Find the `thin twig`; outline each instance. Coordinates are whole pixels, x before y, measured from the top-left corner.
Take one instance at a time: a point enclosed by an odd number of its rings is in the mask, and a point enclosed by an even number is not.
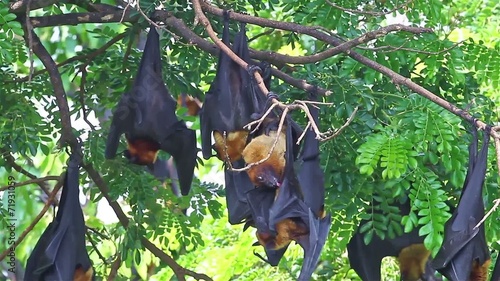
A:
[[[308,130],[309,130],[311,126],[311,122],[309,121],[304,129],[302,133],[299,137],[297,141],[297,144],[299,144],[305,136],[307,131]]]
[[[337,136],[348,126],[349,126],[352,121],[353,121],[354,117],[357,112],[359,107],[357,106],[351,114],[347,121],[338,129],[330,136],[324,139],[323,141],[326,141],[336,137]]]
[[[333,7],[345,12],[349,12],[355,14],[367,15],[380,17],[385,15],[390,14],[406,6],[412,2],[414,0],[409,0],[396,7],[391,10],[383,12],[357,10],[346,8],[339,6],[328,0],[324,0]]]
[[[230,168],[231,171],[238,171],[236,172],[246,171],[250,169],[251,167],[259,165],[265,162],[269,159],[273,152],[279,140],[282,133],[283,128],[286,115],[288,114],[289,108],[290,107],[286,107],[283,111],[277,131],[277,135],[272,146],[268,153],[266,157],[256,162],[251,163],[247,163],[246,167],[236,169],[231,167]]]
[[[35,184],[40,185],[40,183],[53,180],[59,180],[60,178],[60,176],[45,176],[47,177],[37,178],[31,179],[26,181],[20,182],[10,186],[6,186],[0,187],[0,192],[3,191],[7,190],[10,187],[14,187],[14,188],[23,186],[31,184]],[[48,196],[50,194],[49,192]]]
[[[91,243],[92,247],[95,251],[99,257],[103,262],[106,265],[108,265],[108,263],[105,257],[102,255],[93,239],[92,238],[88,231],[86,231],[86,235],[89,242]]]
[[[494,204],[492,207],[478,223],[473,229],[477,229],[480,225],[484,223],[484,222],[492,213],[493,212],[497,209],[500,204],[500,198],[498,199],[493,200]]]

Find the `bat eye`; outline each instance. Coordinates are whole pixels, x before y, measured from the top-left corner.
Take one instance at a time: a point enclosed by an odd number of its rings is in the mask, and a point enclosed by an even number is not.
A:
[[[261,176],[257,176],[257,180],[262,182],[263,181],[263,177]]]

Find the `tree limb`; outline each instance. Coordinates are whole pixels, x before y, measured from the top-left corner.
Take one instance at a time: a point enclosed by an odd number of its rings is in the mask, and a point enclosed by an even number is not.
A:
[[[1,254],[0,255],[0,261],[2,261],[8,254],[11,250],[11,248],[15,248],[22,242],[29,232],[31,232],[36,225],[44,215],[50,207],[58,191],[62,186],[64,182],[64,178],[65,174],[64,172],[60,177],[58,182],[50,194],[48,199],[45,203],[43,208],[40,212],[31,223],[21,234],[15,242],[15,243],[8,248]]]
[[[200,274],[187,269],[178,264],[174,259],[165,253],[150,241],[143,237],[142,236],[141,241],[142,245],[161,260],[167,264],[172,269],[179,280],[185,280],[185,275],[193,277],[197,279],[208,280],[213,280],[204,274]],[[87,172],[89,176],[94,182],[97,186],[101,192],[103,196],[114,211],[123,227],[127,228],[129,224],[129,219],[123,211],[120,206],[117,202],[112,200],[109,196],[109,188],[97,171],[89,164],[83,164],[83,167]]]

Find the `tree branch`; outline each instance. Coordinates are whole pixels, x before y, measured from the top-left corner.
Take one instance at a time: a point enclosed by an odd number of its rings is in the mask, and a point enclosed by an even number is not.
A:
[[[143,237],[142,236],[141,241],[142,245],[161,260],[167,264],[174,272],[174,273],[179,280],[185,280],[185,275],[190,276],[199,280],[213,280],[205,274],[200,274],[187,269],[178,264],[174,259],[165,253],[150,241]],[[129,224],[129,219],[123,211],[120,206],[117,202],[112,200],[109,196],[109,189],[107,185],[97,171],[89,164],[83,164],[83,167],[87,172],[89,176],[94,182],[97,185],[103,196],[114,211],[123,227],[127,228]]]
[[[7,190],[10,187],[14,187],[14,188],[31,184],[35,183],[36,184],[40,186],[47,181],[54,180],[59,180],[60,177],[58,176],[45,176],[47,177],[37,178],[36,178],[21,182],[17,183],[16,183],[12,186],[6,186],[0,187],[0,192],[3,191]],[[50,195],[50,193],[46,194],[49,195]]]
[[[57,67],[60,67],[76,61],[85,60],[90,61],[106,51],[110,47],[114,44],[122,39],[126,36],[126,32],[120,34],[113,38],[108,42],[101,47],[90,53],[86,54],[77,55],[57,64]],[[29,76],[9,81],[5,81],[4,83],[16,83],[29,81]],[[48,71],[46,68],[35,71],[31,76],[34,77],[44,73]]]
[[[2,261],[8,254],[11,250],[11,248],[15,248],[22,242],[29,232],[31,232],[36,225],[44,215],[47,211],[51,205],[58,191],[62,186],[64,182],[64,178],[65,174],[63,173],[60,177],[58,182],[50,194],[48,199],[40,213],[35,218],[32,222],[22,233],[15,242],[15,243],[8,248],[1,254],[0,255],[0,261]]]
[[[67,142],[73,147],[77,142],[75,137],[72,132],[69,108],[60,73],[59,72],[57,66],[51,56],[41,42],[39,38],[32,29],[28,29],[26,24],[23,24],[24,36],[25,41],[29,45],[31,39],[33,51],[42,62],[45,67],[49,72],[51,83],[53,86],[57,107],[58,105],[62,130],[59,144],[62,148]]]
[[[430,100],[456,115],[475,124],[478,128],[482,129],[486,128],[487,124],[480,120],[476,119],[466,111],[458,108],[453,104],[437,96],[409,79],[382,65],[352,50],[348,50],[344,52],[353,59],[385,75],[390,78],[394,84],[403,85],[420,95]],[[231,12],[230,17],[236,20],[261,26],[281,29],[309,35],[319,40],[338,47],[344,43],[339,39],[315,28],[308,27],[293,23],[285,23],[273,20],[266,20],[248,15]],[[222,16],[222,10],[203,2],[203,9],[212,14]],[[490,135],[495,138],[500,138],[500,134],[491,129]]]
[[[5,148],[1,147],[0,150],[0,154],[2,154],[7,164],[9,164],[13,169],[22,174],[33,180],[37,179],[37,176],[29,172],[16,163],[14,158],[9,151]],[[49,188],[48,184],[44,181],[38,181],[40,182],[35,182],[46,195],[50,195]],[[57,205],[58,204],[57,200],[55,200],[55,204]]]

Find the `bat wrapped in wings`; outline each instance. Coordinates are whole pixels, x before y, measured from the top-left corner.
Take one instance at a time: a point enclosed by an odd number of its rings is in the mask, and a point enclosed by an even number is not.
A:
[[[220,51],[216,75],[206,95],[200,115],[203,157],[206,159],[212,158],[212,147],[217,153],[218,158],[224,161],[228,160],[233,163],[241,158],[241,153],[246,145],[249,135],[249,131],[242,128],[252,121],[251,115],[259,111],[262,105],[259,102],[260,98],[257,92],[251,90],[251,86],[252,80],[249,73],[253,70],[243,69],[224,52]],[[245,27],[242,23],[240,32],[235,38],[235,42],[233,46],[233,51],[237,54],[241,54],[244,49],[248,49],[245,32]],[[227,11],[224,11],[224,28],[222,42],[229,47],[229,15]],[[215,142],[212,146],[212,134]]]
[[[86,229],[83,214],[79,200],[79,166],[82,162],[80,148],[72,152],[68,163],[68,167],[64,179],[64,183],[56,217],[49,225],[41,236],[34,249],[27,261],[25,276],[25,280],[42,281],[64,280],[85,281],[94,280],[94,274],[91,262],[86,249],[85,238]]]
[[[488,273],[488,268],[490,261],[490,256],[485,236],[484,223],[476,227],[485,214],[482,193],[486,173],[489,137],[488,132],[484,132],[484,138],[481,150],[478,153],[478,140],[477,131],[474,126],[473,133],[473,140],[469,148],[469,163],[466,177],[459,202],[457,207],[454,211],[452,217],[446,222],[445,227],[444,241],[438,253],[433,261],[433,267],[450,280],[455,281],[463,281],[467,280],[476,281],[486,281]]]
[[[205,100],[200,115],[202,142],[202,150],[204,158],[208,160],[212,155],[212,148],[215,148],[218,158],[222,160],[230,159],[233,168],[243,168],[245,164],[241,157],[241,152],[250,138],[248,130],[242,128],[252,120],[251,116],[260,109],[262,101],[266,97],[251,83],[255,83],[250,75],[251,70],[245,70],[233,61],[225,52],[221,51],[219,55],[216,76],[205,96]],[[226,198],[229,217],[229,223],[234,224],[243,223],[251,217],[245,193],[254,188],[246,172],[236,172],[225,169],[225,182]],[[257,63],[250,60],[248,53],[248,47],[245,26],[242,22],[240,26],[240,31],[235,37],[232,51],[249,63]],[[228,11],[224,11],[224,24],[222,42],[229,47],[229,16]],[[269,85],[271,76],[267,76],[265,84]],[[212,135],[215,141],[214,146],[211,140]]]
[[[400,272],[402,281],[415,281],[419,280],[426,281],[435,281],[440,280],[435,277],[435,271],[430,264],[430,251],[425,248],[424,244],[424,237],[418,235],[420,229],[414,228],[410,233],[405,233],[392,239],[387,237],[383,240],[375,234],[370,242],[367,246],[364,241],[364,235],[358,231],[369,221],[362,221],[358,229],[347,245],[349,262],[351,266],[363,281],[376,281],[381,280],[381,264],[383,258],[389,256],[396,257],[399,262]],[[400,214],[407,215],[410,211],[410,201],[407,197],[405,204],[397,204],[400,210]]]
[[[304,201],[307,196],[309,203],[315,202],[323,205],[323,199],[311,199],[316,196],[316,192],[324,197],[324,185],[321,185],[323,174],[319,174],[320,178],[316,182],[308,177],[318,176],[319,162],[314,162],[316,152],[318,143],[309,143],[311,149],[303,151],[303,166],[306,161],[313,160],[305,165],[311,165],[301,172],[301,180],[298,179],[294,169],[294,155],[296,139],[292,133],[293,129],[290,118],[287,116],[285,141],[286,145],[285,158],[285,164],[282,183],[278,189],[260,188],[249,192],[248,197],[256,227],[258,241],[265,249],[270,263],[274,265],[278,262],[291,241],[295,241],[304,249],[304,258],[301,272],[297,280],[309,280],[317,264],[322,249],[325,243],[331,224],[331,215],[325,216],[323,211],[320,217],[311,210],[321,210],[322,206],[308,206]],[[305,138],[315,138],[314,132],[308,131]],[[306,171],[315,171],[311,175]]]
[[[308,175],[305,169],[300,180],[297,177],[294,168],[294,150],[296,141],[292,133],[293,127],[287,115],[288,124],[286,131],[286,162],[283,182],[277,191],[277,195],[274,203],[269,212],[269,218],[271,229],[279,234],[284,233],[290,238],[298,243],[304,249],[304,258],[302,268],[298,280],[309,280],[316,267],[331,226],[331,214],[326,215],[321,211],[321,218],[311,210],[323,208],[320,206],[308,206],[304,200],[309,197],[308,202],[315,202],[322,205],[324,198],[316,200],[311,200],[317,191],[321,194],[325,184],[321,185],[323,174],[321,174],[318,182],[314,182],[311,178],[314,174]],[[320,162],[305,164],[313,167]],[[305,134],[314,135],[314,131],[309,131]],[[265,246],[273,246],[268,241]],[[312,170],[321,169],[318,165]],[[305,157],[302,166],[306,163]],[[305,185],[310,183],[310,187]]]
[[[183,121],[178,119],[175,113],[177,103],[171,95],[165,85],[162,77],[159,35],[152,24],[148,35],[140,65],[131,91],[123,95],[114,112],[112,122],[107,140],[105,155],[107,159],[115,158],[121,134],[125,134],[129,148],[124,151],[124,155],[132,163],[149,167],[155,176],[165,174],[163,170],[165,166],[164,162],[157,160],[158,151],[163,150],[170,154],[173,158],[177,168],[181,193],[187,195],[190,189],[197,158],[196,136],[195,131],[188,129]]]

